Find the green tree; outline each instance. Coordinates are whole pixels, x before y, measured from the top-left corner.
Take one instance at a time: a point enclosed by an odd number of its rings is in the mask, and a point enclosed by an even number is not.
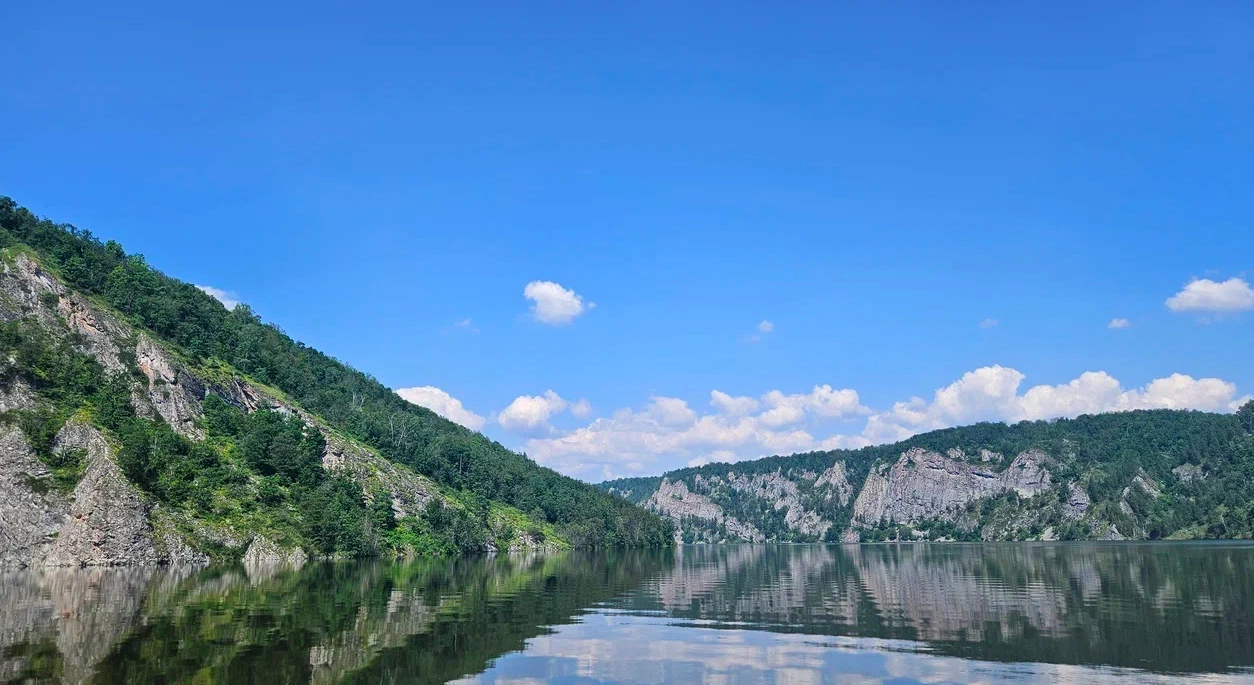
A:
[[[1242,426],[1246,432],[1254,433],[1254,400],[1249,400],[1238,409],[1237,416]]]

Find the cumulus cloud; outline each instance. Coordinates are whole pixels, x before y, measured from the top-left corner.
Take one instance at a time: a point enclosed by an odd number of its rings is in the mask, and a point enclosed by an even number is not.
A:
[[[1148,409],[1160,408],[1173,409],[1193,409],[1205,411],[1220,412],[1230,410],[1237,391],[1236,384],[1215,378],[1195,379],[1187,375],[1176,373],[1168,377],[1154,380],[1141,390],[1131,390],[1121,396],[1115,410]]]
[[[1113,329],[1122,329],[1130,327],[1131,323],[1129,319],[1116,317],[1111,320],[1108,325],[1108,328]]]
[[[231,310],[240,304],[239,296],[233,292],[206,285],[197,285],[196,287],[220,302],[226,309]]]
[[[979,327],[983,329],[987,329],[995,327],[999,325],[999,320],[991,318],[989,318],[980,322]]]
[[[575,416],[582,418],[591,414],[592,408],[590,403],[584,399],[571,403],[550,389],[541,395],[530,396],[526,395],[517,397],[503,410],[497,415],[497,421],[502,427],[517,431],[534,431],[538,429],[550,430],[549,421],[553,416],[568,410]]]
[[[532,302],[531,311],[533,318],[539,322],[551,325],[565,325],[596,305],[590,302],[585,303],[584,299],[572,290],[550,281],[532,281],[524,287],[523,296]]]
[[[1243,279],[1234,277],[1222,282],[1218,282],[1208,279],[1195,279],[1186,285],[1181,291],[1167,299],[1165,303],[1168,309],[1174,312],[1203,312],[1220,313],[1241,311],[1254,309],[1254,289]]]
[[[757,410],[759,406],[758,400],[745,396],[735,397],[718,390],[712,390],[711,395],[711,404],[718,409],[720,413],[732,416],[741,416]]]
[[[693,423],[697,417],[696,413],[690,409],[685,401],[677,398],[665,397],[653,397],[647,409],[648,413],[663,425],[674,426],[683,426]]]
[[[838,436],[818,441],[802,423],[819,419],[839,420],[867,413],[856,392],[820,384],[807,393],[788,394],[773,390],[758,398],[731,395],[718,390],[710,391],[711,413],[700,413],[679,397],[654,396],[642,409],[620,409],[608,418],[597,418],[587,426],[559,435],[528,440],[524,450],[540,462],[575,475],[598,475],[607,469],[620,474],[656,470],[658,458],[673,457],[676,462],[663,464],[662,469],[689,463],[728,462],[769,455],[867,444],[859,437]]]
[[[830,385],[814,386],[812,393],[786,395],[777,390],[772,390],[763,396],[762,401],[769,408],[759,416],[759,420],[767,426],[776,427],[792,424],[804,420],[808,413],[823,417],[837,417],[867,413],[866,408],[861,405],[856,391],[849,389],[833,390]]]
[[[593,410],[591,403],[585,399],[581,399],[569,406],[571,414],[577,418],[585,418],[591,414]]]
[[[757,330],[764,334],[770,334],[774,329],[774,325],[771,321],[763,319],[757,326]]]
[[[414,404],[428,408],[443,417],[473,430],[480,430],[485,424],[485,418],[465,408],[460,400],[453,397],[443,390],[433,386],[422,386],[397,389],[396,393],[406,400]]]
[[[974,370],[952,384],[936,391],[931,403],[918,397],[896,403],[890,410],[871,415],[862,435],[875,443],[899,440],[924,431],[987,420],[1015,421],[1057,418],[1105,412],[1160,408],[1229,411],[1236,394],[1235,384],[1214,378],[1197,379],[1180,373],[1151,381],[1144,388],[1125,390],[1117,379],[1104,372],[1086,372],[1066,384],[1034,386],[1019,394],[1024,375],[1015,369],[995,365]]]
[[[1235,384],[1215,378],[1197,378],[1179,373],[1154,380],[1139,388],[1125,389],[1117,379],[1102,371],[1089,371],[1066,383],[1023,387],[1025,375],[1016,369],[995,365],[975,369],[934,392],[930,399],[914,397],[875,413],[865,408],[854,390],[819,385],[808,393],[786,394],[775,389],[757,398],[731,395],[717,390],[710,392],[711,413],[699,413],[678,397],[653,397],[641,410],[622,409],[569,432],[528,440],[525,450],[539,462],[573,475],[588,477],[610,472],[619,476],[662,471],[687,465],[726,462],[801,451],[855,448],[900,440],[921,432],[982,421],[1021,421],[1153,408],[1235,411],[1249,396],[1238,398]],[[844,422],[867,415],[860,431],[843,432],[829,422]],[[828,424],[826,437],[818,431]]]

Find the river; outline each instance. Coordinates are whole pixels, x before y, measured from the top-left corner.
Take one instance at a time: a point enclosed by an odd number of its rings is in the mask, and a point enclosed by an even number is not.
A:
[[[673,550],[584,552],[542,557],[497,557],[307,565],[300,569],[253,568],[44,570],[0,572],[0,682],[445,683],[1043,683],[1254,682],[1254,544],[1217,543],[1072,543],[689,546]]]

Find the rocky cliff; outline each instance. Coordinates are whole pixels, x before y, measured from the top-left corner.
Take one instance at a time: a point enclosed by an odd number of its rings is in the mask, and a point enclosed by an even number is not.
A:
[[[916,447],[905,452],[890,469],[881,464],[870,473],[853,507],[853,519],[856,524],[871,525],[881,522],[896,523],[910,523],[927,519],[959,520],[970,503],[999,494],[1013,492],[1022,497],[1031,497],[1051,488],[1051,476],[1045,468],[1048,458],[1040,451],[1028,451],[1018,455],[1009,467],[999,472],[982,464],[973,464]]]
[[[94,419],[100,408],[89,405],[58,426],[51,440],[37,448],[34,442],[47,437],[26,434],[56,420],[58,402],[64,403],[65,387],[44,379],[36,388],[20,372],[19,352],[12,353],[0,381],[0,566],[101,566],[206,563],[212,558],[236,558],[252,565],[298,564],[309,556],[298,539],[283,535],[233,501],[210,503],[214,510],[239,513],[203,519],[195,512],[160,502],[129,478],[119,461],[120,445]],[[396,519],[415,518],[433,501],[460,508],[455,498],[428,479],[329,428],[325,423],[273,390],[222,367],[206,369],[196,367],[104,305],[67,288],[58,277],[30,253],[7,250],[0,265],[0,322],[19,323],[46,341],[97,363],[105,376],[128,385],[130,405],[138,418],[167,425],[186,440],[226,453],[230,448],[207,442],[204,403],[211,395],[246,413],[268,410],[299,418],[308,431],[316,431],[323,439],[322,469],[358,484],[367,503],[386,496]],[[263,493],[267,481],[241,465],[235,472],[236,486]],[[509,548],[542,547],[545,543],[511,530]],[[488,538],[484,547],[496,548]]]
[[[676,535],[677,540],[684,541],[684,525],[715,528],[724,540],[740,540],[759,543],[765,539],[756,529],[728,515],[708,497],[691,492],[683,481],[672,482],[664,479],[657,491],[651,496],[646,505],[649,509],[674,518],[678,523]]]
[[[1238,513],[1254,499],[1254,436],[1234,415],[1156,410],[1080,417],[1076,419],[1008,425],[985,424],[924,434],[900,443],[863,449],[804,454],[731,464],[715,464],[669,472],[659,481],[638,477],[600,485],[679,521],[682,542],[757,541],[871,541],[889,539],[968,540],[1134,539],[1221,537],[1239,538],[1254,535],[1254,523]]]

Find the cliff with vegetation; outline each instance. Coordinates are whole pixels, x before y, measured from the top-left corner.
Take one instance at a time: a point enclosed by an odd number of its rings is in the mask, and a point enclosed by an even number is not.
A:
[[[128,565],[235,560],[251,563],[388,554],[446,554],[492,550],[670,544],[671,523],[615,497],[536,465],[521,455],[404,400],[370,377],[284,335],[242,305],[230,311],[195,287],[166,276],[112,242],[102,243],[87,232],[41,219],[0,197],[0,534],[0,566]]]
[[[1137,411],[1012,424],[988,423],[930,432],[893,445],[788,456],[678,470],[659,477],[612,480],[598,486],[675,519],[680,542],[768,541],[989,540],[1254,538],[1254,400],[1232,415],[1170,410]]]

